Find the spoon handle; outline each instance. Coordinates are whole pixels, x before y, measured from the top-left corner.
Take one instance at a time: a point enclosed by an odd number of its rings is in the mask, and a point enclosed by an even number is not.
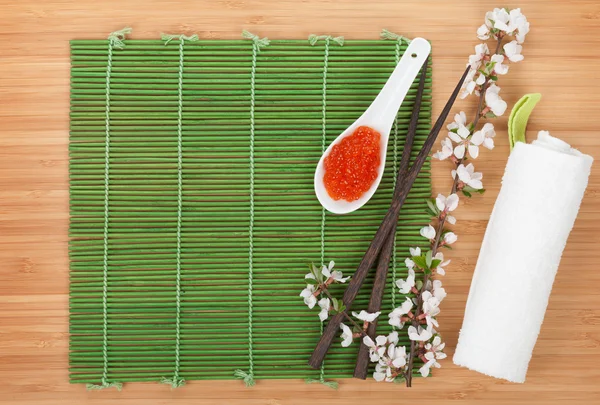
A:
[[[369,107],[358,120],[360,122],[381,123],[376,129],[383,134],[389,134],[394,121],[400,107],[419,71],[429,55],[431,50],[431,46],[428,41],[422,38],[415,38],[411,42],[381,91]]]

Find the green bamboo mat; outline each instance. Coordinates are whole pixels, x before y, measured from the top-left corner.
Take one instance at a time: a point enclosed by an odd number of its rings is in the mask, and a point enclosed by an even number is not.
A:
[[[309,264],[333,261],[348,276],[354,271],[387,209],[415,95],[416,82],[401,108],[390,142],[384,179],[371,201],[357,212],[342,216],[324,213],[313,192],[313,172],[323,149],[366,109],[384,84],[407,45],[398,41],[352,40],[342,45],[326,38],[312,46],[305,40],[275,40],[261,49],[251,40],[221,40],[174,41],[166,45],[160,40],[126,40],[124,49],[109,50],[107,40],[75,40],[71,42],[70,219],[70,382],[75,383],[146,381],[179,378],[190,380],[234,378],[236,368],[253,373],[255,379],[307,378],[324,379],[352,377],[358,342],[345,349],[336,340],[321,370],[311,370],[306,364],[322,330],[316,310],[308,310],[299,296]],[[390,332],[385,314],[404,299],[393,286],[393,277],[407,276],[404,260],[410,246],[425,246],[418,229],[429,221],[424,200],[431,195],[429,162],[425,165],[400,215],[395,252],[384,302],[380,333]],[[431,75],[430,66],[414,150],[420,147],[429,131],[431,114]],[[353,308],[366,309],[373,277],[369,278]],[[409,343],[404,330],[400,340]]]

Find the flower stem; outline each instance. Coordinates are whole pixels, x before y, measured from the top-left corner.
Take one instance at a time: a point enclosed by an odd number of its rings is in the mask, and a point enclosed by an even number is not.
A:
[[[417,329],[419,325],[418,319],[421,314],[423,301],[422,296],[423,292],[426,291],[427,285],[430,275],[424,273],[423,284],[416,297],[417,301],[415,312],[415,316],[412,320],[412,325]],[[438,218],[438,225],[436,231],[436,236],[432,244],[432,256],[435,256],[441,246],[440,241],[446,220],[447,215],[440,215]],[[485,94],[489,86],[489,80],[486,80],[481,89],[477,110],[473,123],[473,132],[481,119],[484,106]],[[416,341],[411,341],[408,364],[406,374],[406,383],[407,387],[411,387],[414,358],[416,354]],[[457,174],[454,179],[450,194],[456,193],[458,188],[459,178]],[[496,48],[494,53],[497,54],[500,49],[502,41],[502,37],[498,38]],[[464,162],[465,156],[454,163],[457,168]]]
[[[361,336],[362,336],[366,335],[362,327],[347,314],[346,310],[342,311],[341,312],[347,320],[351,322],[360,332]],[[327,289],[328,288],[325,288],[321,291],[333,302],[333,298]]]

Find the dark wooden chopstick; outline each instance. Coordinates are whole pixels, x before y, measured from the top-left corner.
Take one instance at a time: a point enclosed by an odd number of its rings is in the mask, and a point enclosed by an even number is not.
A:
[[[373,313],[378,312],[381,308],[382,301],[386,283],[390,260],[392,255],[397,225],[397,221],[395,221],[390,232],[387,237],[379,255],[379,259],[377,264],[375,277],[368,307],[368,312]],[[402,173],[402,177],[406,176],[410,163],[410,157],[416,133],[427,71],[427,67],[429,59],[428,57],[422,67],[418,88],[415,100],[400,162],[398,172]],[[359,351],[354,372],[354,377],[362,379],[366,379],[369,365],[369,349],[361,340]],[[368,324],[366,332],[373,340],[375,336],[378,319]],[[401,187],[397,182],[395,187]]]
[[[331,318],[309,360],[309,366],[316,369],[320,367],[337,333],[342,321],[350,309],[370,269],[374,263],[388,235],[397,221],[400,210],[438,135],[443,126],[466,77],[471,67],[467,67],[428,136],[413,164],[406,174],[399,171],[391,205],[352,278],[349,283],[343,297],[343,302],[346,308],[343,313],[338,313]]]

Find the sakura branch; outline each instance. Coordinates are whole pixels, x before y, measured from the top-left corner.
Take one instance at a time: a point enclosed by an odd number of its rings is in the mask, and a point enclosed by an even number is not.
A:
[[[342,323],[339,327],[343,330],[341,336],[342,342],[342,346],[347,347],[352,343],[354,338],[358,338],[364,335],[369,323],[375,321],[381,312],[371,313],[363,310],[358,313],[352,311],[352,316],[358,320],[363,322],[362,326],[354,319],[346,314],[345,310],[346,308],[341,299],[338,299],[332,296],[328,289],[331,284],[338,283],[344,283],[351,277],[343,277],[342,271],[334,270],[335,262],[331,261],[327,266],[323,265],[321,269],[312,264],[309,267],[309,272],[304,276],[307,283],[306,288],[300,293],[300,297],[304,298],[304,303],[312,310],[317,304],[320,309],[318,316],[321,322],[327,320],[330,314],[343,313],[345,318],[352,324],[352,328]]]
[[[409,257],[404,260],[409,273],[406,279],[394,280],[400,293],[406,296],[404,302],[388,314],[388,322],[394,330],[390,335],[378,335],[374,340],[365,334],[366,327],[378,317],[380,313],[370,314],[364,311],[352,315],[363,323],[362,327],[353,319],[345,315],[354,326],[354,330],[342,323],[342,346],[349,346],[354,338],[362,336],[363,342],[368,348],[371,362],[376,363],[373,378],[378,381],[393,382],[406,382],[407,387],[411,386],[414,367],[419,366],[418,372],[424,377],[429,376],[431,368],[441,368],[439,361],[447,357],[443,351],[445,344],[437,331],[441,303],[447,294],[438,277],[444,275],[451,260],[445,260],[441,248],[450,248],[459,238],[446,224],[455,225],[457,219],[452,215],[459,205],[459,193],[468,198],[475,193],[483,193],[482,173],[476,172],[472,161],[479,156],[480,148],[493,149],[495,132],[493,124],[487,121],[481,125],[481,121],[504,115],[508,104],[500,97],[499,77],[508,73],[511,64],[523,60],[522,45],[529,30],[529,22],[519,9],[497,8],[485,14],[485,23],[477,29],[477,37],[483,41],[494,40],[494,53],[491,54],[487,43],[478,44],[475,48],[475,54],[469,57],[470,70],[462,88],[461,99],[473,94],[479,98],[473,120],[469,121],[465,112],[461,111],[455,115],[454,121],[447,125],[448,135],[441,142],[441,150],[433,154],[435,159],[452,161],[451,176],[453,180],[449,195],[440,195],[427,201],[428,210],[433,222],[420,230],[420,234],[430,242],[429,249],[411,248]],[[318,303],[321,310],[318,317],[324,322],[331,313],[344,312],[343,304],[329,295],[328,286],[333,283],[346,281],[341,272],[333,270],[333,262],[319,270],[313,265],[306,277],[308,284],[301,294],[310,309]],[[407,324],[410,347],[398,346],[398,333]],[[317,300],[322,294],[326,297]]]

